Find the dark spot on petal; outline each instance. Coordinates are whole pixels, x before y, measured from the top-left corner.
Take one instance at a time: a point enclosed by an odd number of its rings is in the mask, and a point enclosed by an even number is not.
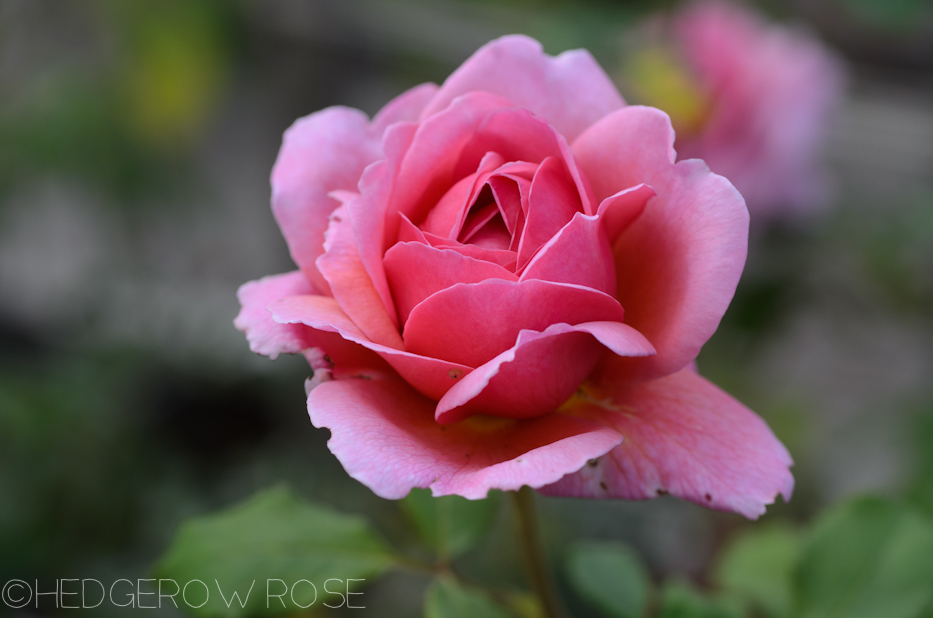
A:
[[[455,380],[460,378],[463,374],[462,370],[456,369],[451,369],[448,374],[450,378]]]
[[[590,467],[594,467],[598,466],[599,462],[597,459],[591,459],[587,462]]]
[[[608,486],[605,481],[601,481],[600,483],[600,487],[605,491],[608,491]]]
[[[446,427],[444,426],[440,426],[440,430],[442,431],[446,431]]]
[[[705,496],[706,501],[712,501],[712,497],[710,493],[706,493]]]
[[[332,370],[335,366],[335,364],[329,355],[325,354],[323,357],[323,361],[327,363],[330,367]]]
[[[669,492],[665,489],[659,487],[656,491],[656,495],[661,496],[668,495]]]

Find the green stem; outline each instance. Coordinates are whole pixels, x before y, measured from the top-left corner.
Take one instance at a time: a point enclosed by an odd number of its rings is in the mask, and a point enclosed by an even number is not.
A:
[[[520,549],[526,573],[533,590],[538,597],[546,618],[564,618],[566,614],[557,595],[545,555],[535,510],[535,492],[527,485],[516,492],[509,492],[512,499]]]

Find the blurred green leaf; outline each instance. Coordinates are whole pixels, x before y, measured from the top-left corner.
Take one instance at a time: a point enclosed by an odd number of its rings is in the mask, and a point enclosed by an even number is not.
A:
[[[607,614],[616,618],[638,618],[643,615],[651,585],[648,573],[636,552],[625,545],[602,543],[580,543],[572,548],[566,563],[567,574],[571,583],[578,594]]]
[[[545,611],[540,601],[536,595],[530,592],[524,591],[511,591],[506,594],[504,603],[516,618],[547,618]]]
[[[287,489],[278,487],[257,494],[248,501],[225,512],[191,520],[182,525],[168,551],[155,568],[156,577],[185,582],[200,580],[209,584],[210,596],[202,608],[191,611],[204,616],[240,616],[294,612],[298,605],[340,604],[340,597],[326,593],[344,589],[346,580],[360,580],[378,576],[392,565],[393,559],[387,547],[372,531],[362,518],[346,515],[298,499]],[[204,589],[199,586],[189,592],[193,606],[205,598],[194,595]],[[267,591],[273,595],[288,591],[280,600],[274,595],[267,603]],[[341,579],[341,583],[331,583],[325,592],[326,579]],[[307,583],[294,586],[300,579],[314,583],[314,589]],[[230,599],[235,590],[240,599]]]
[[[913,469],[913,474],[907,496],[911,504],[921,509],[928,515],[933,515],[933,401],[927,401],[924,405],[912,428],[913,440],[917,456]]]
[[[658,618],[742,618],[746,615],[741,604],[738,600],[727,597],[705,596],[683,582],[666,582],[661,594],[660,610],[657,614]]]
[[[790,615],[793,603],[792,575],[801,547],[800,534],[795,530],[784,526],[754,527],[733,539],[722,553],[712,579],[716,584],[741,596],[772,618],[781,618]]]
[[[492,523],[498,503],[498,494],[491,494],[488,499],[471,501],[459,496],[432,497],[429,489],[413,489],[406,498],[401,501],[401,507],[414,526],[420,538],[437,552],[438,556],[445,560],[455,558],[471,548],[481,539]]]
[[[425,618],[511,618],[511,614],[495,603],[480,591],[462,586],[451,578],[437,578],[429,587],[425,596]]]
[[[801,555],[795,577],[799,605],[797,615],[807,618],[911,618],[919,615],[933,597],[933,525],[912,510],[886,499],[869,497],[852,500],[833,509],[818,520]]]
[[[845,0],[845,3],[857,17],[875,26],[885,26],[889,28],[910,29],[925,12],[929,11],[929,0]]]

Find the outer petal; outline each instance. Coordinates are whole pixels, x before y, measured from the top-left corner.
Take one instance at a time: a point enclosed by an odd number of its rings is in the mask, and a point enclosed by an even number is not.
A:
[[[645,383],[622,383],[606,401],[577,401],[567,407],[575,414],[602,422],[620,432],[626,441],[607,455],[541,491],[545,494],[597,498],[647,499],[668,493],[715,509],[736,512],[753,519],[765,512],[765,505],[773,503],[778,492],[789,500],[795,483],[789,469],[793,461],[762,419],[688,367],[675,374]]]
[[[298,324],[281,324],[274,322],[266,307],[275,301],[288,296],[307,294],[318,294],[317,290],[300,271],[270,276],[243,284],[237,292],[237,297],[241,305],[241,309],[234,321],[235,327],[246,334],[252,352],[275,359],[281,353],[293,354],[310,347],[308,328]]]
[[[345,210],[352,226],[356,245],[355,250],[373,288],[381,300],[386,314],[394,327],[398,328],[398,320],[392,300],[382,263],[382,258],[386,244],[386,212],[389,205],[388,200],[398,172],[398,162],[410,146],[418,126],[413,123],[398,122],[388,128],[383,140],[383,147],[387,158],[371,165],[364,171],[359,183],[360,194],[346,203]],[[394,237],[397,233],[397,224],[391,233]],[[397,222],[397,217],[392,217],[393,221]]]
[[[385,368],[385,362],[376,354],[355,343],[345,340],[333,333],[319,331],[302,324],[282,324],[274,321],[267,307],[278,301],[295,295],[316,294],[314,287],[299,270],[291,273],[271,276],[245,284],[238,290],[238,298],[242,307],[234,322],[235,326],[246,334],[252,351],[274,359],[281,353],[307,352],[314,369],[324,369],[335,371],[338,375],[352,373],[362,368],[378,369]],[[311,354],[310,350],[320,350],[320,354]],[[315,362],[312,358],[319,358],[321,362]]]
[[[747,250],[748,214],[741,196],[727,180],[710,172],[700,160],[686,160],[674,165],[673,132],[668,117],[657,109],[633,106],[617,111],[590,128],[572,144],[579,164],[593,185],[597,199],[605,199],[622,189],[642,183],[649,184],[657,193],[637,219],[620,235],[615,245],[617,297],[626,310],[626,322],[644,334],[656,347],[658,355],[643,359],[611,359],[610,373],[648,379],[677,371],[695,358],[701,347],[715,331],[733,295],[744,265]]]
[[[329,335],[337,336],[360,345],[377,353],[412,386],[427,397],[437,400],[459,379],[470,372],[472,368],[461,364],[414,354],[375,343],[369,340],[341,309],[333,298],[318,296],[295,296],[282,299],[272,304],[270,310],[275,321],[282,324],[304,324]]]
[[[542,331],[552,324],[560,323],[577,324],[594,321],[623,321],[624,311],[615,299],[595,290],[574,285],[535,280],[518,283],[495,278],[474,284],[458,284],[434,294],[417,306],[411,313],[404,332],[405,349],[434,358],[443,358],[475,368],[513,346],[522,329]]]
[[[430,487],[435,496],[455,494],[471,499],[484,499],[490,489],[515,490],[524,485],[539,487],[552,482],[585,464],[586,460],[601,456],[620,443],[621,437],[616,431],[586,419],[556,414],[522,422],[500,419],[472,419],[456,425],[440,426],[433,419],[434,404],[398,380],[341,380],[326,383],[311,391],[308,401],[310,417],[315,427],[328,427],[333,435],[327,445],[351,476],[366,485],[382,498],[395,499],[403,497],[414,487]]]
[[[380,137],[390,125],[399,122],[417,122],[423,110],[436,94],[438,90],[438,85],[431,83],[424,83],[412,88],[395,98],[382,108],[373,118],[371,130]]]
[[[570,397],[589,373],[606,348],[618,355],[643,356],[655,353],[653,347],[642,335],[627,325],[617,322],[590,322],[578,325],[555,324],[540,332],[522,330],[514,346],[478,368],[454,385],[439,402],[436,411],[436,420],[444,424],[454,422],[473,414],[486,414],[514,418],[529,418],[555,411]]]
[[[331,217],[331,224],[327,234],[326,251],[317,261],[318,268],[330,285],[332,293],[342,309],[369,340],[397,349],[403,349],[402,340],[373,282],[361,261],[351,223],[345,212],[346,207],[339,207]]]
[[[546,119],[570,141],[594,122],[622,106],[624,102],[612,82],[587,51],[581,50],[567,51],[554,58],[543,53],[540,43],[526,36],[510,35],[493,41],[480,49],[446,80],[440,90],[421,115],[423,119],[447,107],[457,97],[470,91],[486,91],[502,96]]]
[[[340,107],[331,107],[297,120],[287,131],[271,176],[273,213],[288,244],[292,258],[318,289],[326,292],[329,288],[315,266],[315,259],[323,253],[324,234],[328,226],[328,217],[339,203],[327,195],[334,190],[355,191],[363,169],[381,156],[380,136],[370,131],[368,118],[361,111]]]

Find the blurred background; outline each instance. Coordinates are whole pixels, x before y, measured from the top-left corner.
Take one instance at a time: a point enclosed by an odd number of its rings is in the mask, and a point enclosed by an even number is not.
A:
[[[652,12],[673,9],[675,2],[604,0],[110,0],[90,1],[0,0],[0,581],[86,577],[108,580],[145,577],[183,519],[229,505],[282,480],[302,496],[367,516],[384,535],[403,545],[412,540],[400,509],[348,478],[307,418],[302,380],[310,373],[304,358],[269,360],[250,354],[244,336],[232,327],[239,284],[294,267],[269,209],[269,176],[284,130],[298,117],[337,103],[374,113],[392,97],[423,81],[440,82],[478,47],[497,36],[518,31],[536,37],[550,54],[585,46],[623,87],[629,33]],[[766,418],[796,459],[794,500],[771,507],[764,521],[808,522],[819,510],[859,492],[898,496],[933,514],[933,8],[924,0],[795,0],[757,4],[769,18],[806,28],[832,47],[848,68],[845,98],[826,123],[825,155],[834,191],[825,208],[803,220],[754,223],[749,260],[734,303],[698,361],[700,371]],[[682,577],[702,586],[721,545],[748,522],[665,497],[646,503],[540,499],[545,537],[554,556],[578,538],[624,540],[639,551],[654,578]],[[494,550],[512,537],[505,509],[487,540],[463,560],[462,569],[501,582],[522,582],[517,557],[503,560]],[[425,577],[394,574],[366,593],[380,616],[420,616]],[[104,605],[92,615],[121,614]]]

